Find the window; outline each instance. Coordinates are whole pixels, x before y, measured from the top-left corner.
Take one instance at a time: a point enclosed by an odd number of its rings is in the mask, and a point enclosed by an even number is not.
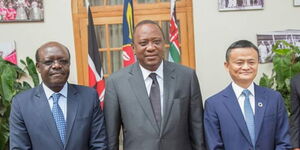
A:
[[[90,0],[91,9],[92,9],[97,39],[98,39],[99,49],[103,66],[105,77],[107,77],[112,73],[123,67],[122,60],[122,28],[123,6],[123,0]],[[76,52],[76,56],[78,76],[78,84],[88,85],[87,58],[88,43],[87,38],[87,10],[84,3],[85,0],[72,0],[72,7],[74,30]],[[192,13],[192,0],[177,0],[176,7],[176,11],[177,21],[179,26],[180,36],[181,62],[184,65],[195,69],[194,46]],[[133,0],[134,14],[134,22],[135,24],[142,20],[149,19],[156,21],[162,28],[168,44],[168,36],[170,13],[170,0]],[[166,58],[167,60],[168,49],[169,45],[166,44]]]

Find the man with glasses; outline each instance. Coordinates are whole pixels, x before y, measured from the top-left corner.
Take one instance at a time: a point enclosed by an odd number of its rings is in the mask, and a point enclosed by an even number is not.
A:
[[[67,82],[69,76],[70,58],[69,50],[63,45],[57,42],[48,42],[40,47],[36,52],[36,66],[39,73],[41,74],[42,82],[38,87],[28,90],[17,95],[13,98],[10,119],[10,149],[53,150],[87,150],[91,149],[96,150],[104,150],[107,148],[105,127],[104,120],[104,116],[100,108],[97,93],[94,89],[82,86],[71,84]]]

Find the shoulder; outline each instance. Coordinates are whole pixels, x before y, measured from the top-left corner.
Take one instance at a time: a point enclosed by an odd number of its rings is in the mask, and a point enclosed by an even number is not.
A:
[[[291,80],[292,83],[295,82],[299,81],[298,82],[300,81],[300,74],[298,74],[294,76]]]
[[[255,92],[263,93],[262,92],[265,94],[274,95],[276,96],[281,95],[278,91],[276,91],[273,89],[261,86],[257,85],[255,85]]]
[[[124,68],[122,68],[119,70],[113,73],[107,78],[108,80],[117,79],[123,79],[129,75],[129,73],[133,71],[135,67],[136,69],[138,64],[136,63],[133,64],[128,66]]]
[[[18,98],[21,97],[22,99],[25,98],[32,97],[36,94],[40,94],[39,93],[42,89],[40,84],[39,86],[29,89],[26,90],[19,93],[14,96],[14,98]]]
[[[69,85],[70,88],[68,89],[73,90],[74,89],[81,93],[87,93],[85,94],[92,93],[97,93],[95,89],[90,87],[81,85],[73,84],[69,84]]]
[[[177,71],[182,72],[182,71],[185,72],[194,72],[195,70],[186,66],[180,64],[167,61],[164,61],[164,67],[171,68],[175,68]]]
[[[220,101],[221,101],[225,98],[226,94],[228,97],[228,93],[231,87],[230,85],[226,87],[226,88],[215,94],[206,99],[205,104],[210,104],[215,105],[216,103],[220,103]]]

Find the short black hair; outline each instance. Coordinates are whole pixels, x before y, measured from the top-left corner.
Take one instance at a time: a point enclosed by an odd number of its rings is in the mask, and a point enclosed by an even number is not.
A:
[[[228,48],[226,52],[226,59],[227,63],[229,61],[229,57],[232,50],[236,48],[253,48],[257,53],[259,57],[259,52],[257,46],[256,46],[251,42],[247,40],[240,40],[238,41],[237,41],[231,44]]]
[[[143,20],[139,22],[134,28],[133,33],[133,38],[137,28],[142,25],[147,24],[152,24],[157,26],[161,32],[162,35],[164,40],[165,40],[164,34],[162,29],[157,22],[156,22],[152,20]],[[134,39],[131,40],[134,41]]]
[[[35,55],[36,63],[40,61],[39,51],[42,49],[49,47],[55,46],[62,47],[65,49],[66,49],[67,53],[68,53],[69,59],[70,61],[70,53],[68,48],[62,44],[61,43],[50,41],[52,42],[48,42],[39,47],[36,51]]]

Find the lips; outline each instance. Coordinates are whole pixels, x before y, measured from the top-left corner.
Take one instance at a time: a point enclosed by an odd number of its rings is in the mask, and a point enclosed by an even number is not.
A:
[[[50,73],[50,76],[61,76],[65,74],[61,72],[60,72],[56,73]]]
[[[158,55],[148,55],[146,56],[145,57],[145,58],[152,59],[154,59],[158,57]]]

